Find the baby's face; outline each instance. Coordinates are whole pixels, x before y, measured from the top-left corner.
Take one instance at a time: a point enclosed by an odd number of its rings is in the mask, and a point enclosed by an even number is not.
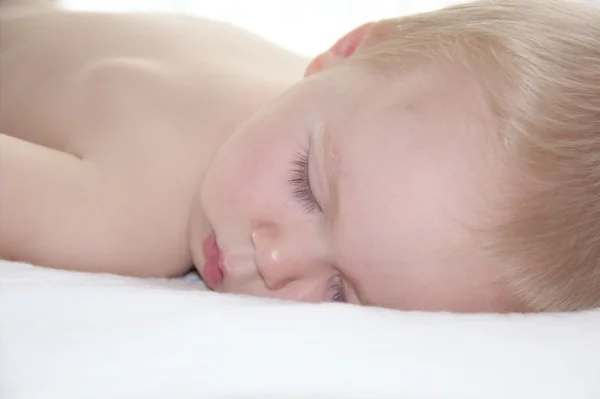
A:
[[[477,189],[483,183],[490,159],[483,156],[490,128],[481,96],[474,84],[463,77],[415,75],[396,81],[370,70],[344,66],[308,77],[259,112],[236,132],[221,149],[207,175],[200,194],[203,210],[215,234],[220,250],[223,278],[217,278],[203,266],[204,260],[197,248],[195,258],[199,269],[216,291],[307,301],[341,301],[410,310],[485,311],[504,310],[507,305],[503,293],[473,231],[480,227],[481,218],[486,212],[483,199]],[[200,249],[206,236],[192,237],[195,247]]]

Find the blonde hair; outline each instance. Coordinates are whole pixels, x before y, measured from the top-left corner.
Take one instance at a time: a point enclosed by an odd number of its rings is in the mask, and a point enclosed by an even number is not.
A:
[[[498,270],[516,296],[532,311],[568,311],[600,306],[600,7],[574,1],[560,0],[488,0],[468,3],[429,13],[382,21],[375,24],[365,42],[354,57],[356,62],[362,62],[389,73],[403,73],[425,65],[458,66],[474,76],[484,90],[495,120],[496,132],[508,173],[496,204],[501,215],[489,231],[489,250],[498,266]]]

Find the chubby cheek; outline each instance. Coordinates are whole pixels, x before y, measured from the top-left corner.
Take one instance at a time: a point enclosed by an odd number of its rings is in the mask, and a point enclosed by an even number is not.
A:
[[[210,167],[202,188],[202,202],[208,217],[214,223],[238,223],[242,220],[249,222],[257,222],[269,217],[273,218],[275,213],[282,208],[282,203],[286,202],[285,191],[288,171],[294,151],[295,138],[291,135],[277,134],[278,130],[275,126],[257,124],[246,127],[235,134],[223,147]]]

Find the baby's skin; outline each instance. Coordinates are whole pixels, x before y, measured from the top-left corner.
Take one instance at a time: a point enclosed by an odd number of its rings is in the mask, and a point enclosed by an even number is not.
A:
[[[482,202],[473,188],[486,161],[472,135],[488,127],[489,118],[480,88],[467,76],[445,72],[423,76],[411,74],[393,84],[371,70],[343,63],[359,47],[372,24],[361,25],[311,61],[245,31],[223,23],[182,15],[73,13],[47,8],[4,8],[0,30],[0,258],[65,269],[146,277],[177,277],[195,266],[214,291],[315,302],[336,301],[404,309],[468,311],[504,310],[512,306],[493,278],[466,229]]]

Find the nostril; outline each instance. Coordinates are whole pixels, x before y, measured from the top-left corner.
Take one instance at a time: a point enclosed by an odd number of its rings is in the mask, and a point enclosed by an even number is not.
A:
[[[260,273],[267,289],[271,291],[276,291],[281,289],[293,281],[293,279],[289,278],[281,278],[277,279],[269,278],[269,275],[265,275],[261,273]]]

